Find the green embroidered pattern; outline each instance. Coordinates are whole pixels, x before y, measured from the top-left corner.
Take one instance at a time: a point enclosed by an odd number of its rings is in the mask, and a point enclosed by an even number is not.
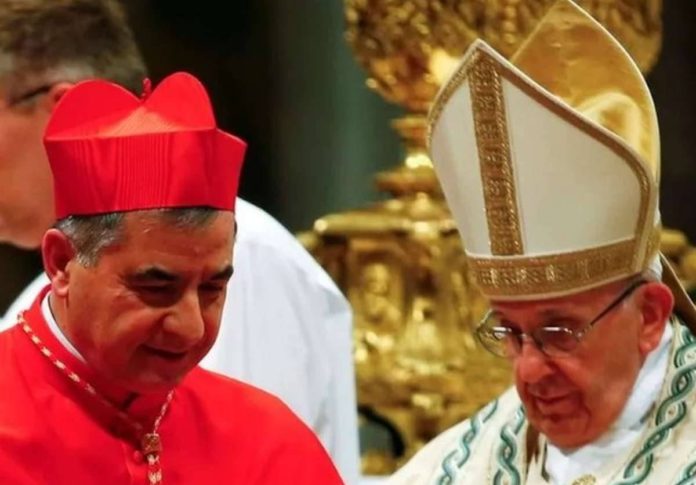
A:
[[[512,419],[505,424],[501,430],[500,436],[501,440],[497,454],[498,463],[500,466],[495,475],[493,481],[494,485],[519,485],[521,482],[521,477],[515,462],[518,450],[518,442],[517,438],[526,422],[526,414],[523,406],[519,406]]]
[[[694,485],[696,482],[696,462],[691,462],[693,463],[688,464],[682,473],[681,477],[675,485]]]
[[[643,483],[652,470],[655,449],[667,440],[673,428],[679,424],[686,417],[687,409],[685,398],[694,388],[694,371],[696,371],[696,341],[687,328],[679,325],[676,329],[677,336],[683,344],[676,350],[673,361],[676,371],[670,386],[670,394],[659,406],[654,419],[654,428],[646,440],[640,451],[633,457],[624,470],[623,479],[614,485],[635,485]]]
[[[458,447],[454,450],[446,455],[441,464],[443,475],[435,482],[439,485],[448,485],[453,483],[459,470],[463,467],[468,460],[471,454],[470,446],[478,435],[481,428],[494,414],[497,411],[498,401],[494,400],[469,419],[469,428],[462,436],[458,442]]]
[[[655,452],[659,446],[665,443],[673,428],[683,421],[687,413],[686,399],[693,390],[696,384],[695,376],[696,368],[696,340],[689,330],[681,324],[674,325],[676,342],[679,346],[673,356],[674,375],[671,381],[668,395],[660,404],[655,415],[649,434],[640,450],[631,459],[624,469],[620,480],[613,485],[638,485],[644,483],[652,470]],[[501,430],[497,456],[497,468],[493,481],[494,485],[518,485],[522,482],[520,470],[516,463],[518,459],[517,452],[520,446],[520,431],[525,428],[526,418],[522,406],[515,415]],[[696,461],[684,471],[682,480],[676,485],[696,485]]]

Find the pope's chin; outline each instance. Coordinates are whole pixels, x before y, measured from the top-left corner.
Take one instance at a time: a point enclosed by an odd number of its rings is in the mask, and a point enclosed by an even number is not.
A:
[[[581,411],[565,414],[545,414],[538,412],[530,412],[528,417],[531,424],[540,432],[547,437],[550,442],[561,448],[576,448],[584,445],[592,441],[593,437],[588,435],[589,427],[589,420],[587,415]]]
[[[525,401],[525,407],[530,424],[549,439],[551,443],[562,448],[574,448],[592,441],[586,435],[589,429],[590,420],[588,414],[575,393],[565,396],[561,396],[551,399],[543,399],[530,396]]]

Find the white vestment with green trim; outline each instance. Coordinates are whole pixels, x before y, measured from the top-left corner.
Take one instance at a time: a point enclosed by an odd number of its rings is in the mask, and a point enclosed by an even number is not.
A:
[[[531,458],[527,457],[528,424],[523,407],[514,387],[486,406],[471,418],[444,432],[424,448],[388,481],[388,485],[489,485],[552,485],[544,466],[546,439],[539,435],[536,449],[542,450]],[[567,483],[571,485],[696,485],[696,383],[696,339],[685,326],[675,322],[672,326],[674,332],[666,375],[658,398],[647,416],[647,424],[633,445],[611,457],[600,469],[577,477]]]

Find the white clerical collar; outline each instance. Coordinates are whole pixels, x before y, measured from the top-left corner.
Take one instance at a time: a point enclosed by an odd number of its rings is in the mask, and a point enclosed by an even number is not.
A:
[[[653,405],[659,396],[668,367],[673,331],[669,321],[659,344],[647,357],[639,373],[628,400],[621,414],[610,429],[594,442],[576,449],[561,449],[548,442],[545,467],[552,485],[567,485],[583,474],[595,474],[610,460],[632,448],[647,426],[647,417]]]
[[[49,291],[44,298],[41,304],[42,315],[47,323],[48,328],[60,343],[76,358],[83,362],[86,362],[81,355],[64,334],[58,325],[54,317],[50,306],[49,297],[51,293]]]

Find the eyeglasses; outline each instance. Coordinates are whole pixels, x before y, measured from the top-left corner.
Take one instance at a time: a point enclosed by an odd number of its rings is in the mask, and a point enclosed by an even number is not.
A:
[[[604,317],[614,309],[636,289],[648,281],[638,280],[631,284],[623,291],[602,311],[593,319],[579,330],[572,330],[564,326],[556,325],[547,325],[536,329],[528,333],[501,324],[498,316],[490,309],[476,330],[476,336],[483,346],[490,352],[500,357],[513,358],[519,355],[522,349],[524,339],[531,340],[542,353],[550,357],[565,357],[576,349],[583,337]]]

